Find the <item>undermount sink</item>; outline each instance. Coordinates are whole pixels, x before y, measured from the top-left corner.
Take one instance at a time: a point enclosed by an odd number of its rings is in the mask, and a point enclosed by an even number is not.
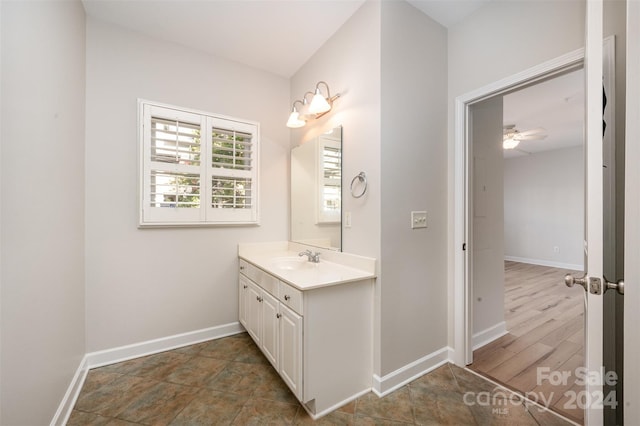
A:
[[[315,265],[308,261],[307,257],[298,257],[293,256],[289,257],[282,257],[276,258],[272,260],[272,265],[276,268],[283,270],[297,270],[302,269],[311,268]]]

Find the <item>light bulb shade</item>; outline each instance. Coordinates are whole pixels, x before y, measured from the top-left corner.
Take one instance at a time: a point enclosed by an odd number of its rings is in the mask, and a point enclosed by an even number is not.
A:
[[[520,141],[512,138],[508,138],[503,141],[503,148],[506,149],[513,149],[517,147]]]
[[[320,114],[329,111],[331,108],[331,106],[317,88],[315,94],[309,106],[309,112],[315,114]]]
[[[311,113],[310,110],[310,105],[307,101],[305,97],[303,100],[303,104],[299,112],[299,119],[304,120],[315,118],[316,113]]]
[[[305,121],[299,119],[299,113],[294,109],[290,115],[286,125],[290,128],[298,128],[302,127],[306,124]]]

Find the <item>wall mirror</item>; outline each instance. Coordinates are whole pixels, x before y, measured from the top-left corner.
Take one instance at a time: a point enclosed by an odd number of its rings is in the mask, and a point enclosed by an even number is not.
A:
[[[305,142],[293,148],[291,152],[291,241],[318,247],[327,248],[340,251],[342,246],[341,223],[342,183],[342,127],[336,127],[330,131]]]

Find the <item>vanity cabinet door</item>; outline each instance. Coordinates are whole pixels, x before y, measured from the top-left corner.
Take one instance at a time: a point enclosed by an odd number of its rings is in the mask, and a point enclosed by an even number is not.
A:
[[[279,330],[280,344],[280,364],[279,373],[284,380],[298,399],[302,401],[302,334],[303,318],[292,310],[281,304],[280,307]]]
[[[261,347],[266,357],[278,371],[278,334],[279,304],[278,300],[267,292],[263,291],[262,296],[262,343]]]
[[[247,281],[248,287],[245,291],[246,299],[245,311],[246,323],[245,327],[250,335],[260,348],[262,344],[262,290],[254,283],[248,280]]]
[[[244,275],[240,274],[239,277],[239,290],[238,294],[239,308],[239,321],[245,328],[248,328],[247,321],[248,302],[250,301],[248,296],[249,292],[248,290],[249,286],[249,281]]]

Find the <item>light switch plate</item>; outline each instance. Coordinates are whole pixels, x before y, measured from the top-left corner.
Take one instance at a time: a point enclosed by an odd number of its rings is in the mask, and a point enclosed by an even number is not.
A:
[[[427,212],[425,211],[412,211],[411,214],[411,227],[412,229],[421,228],[426,228],[427,226]]]

